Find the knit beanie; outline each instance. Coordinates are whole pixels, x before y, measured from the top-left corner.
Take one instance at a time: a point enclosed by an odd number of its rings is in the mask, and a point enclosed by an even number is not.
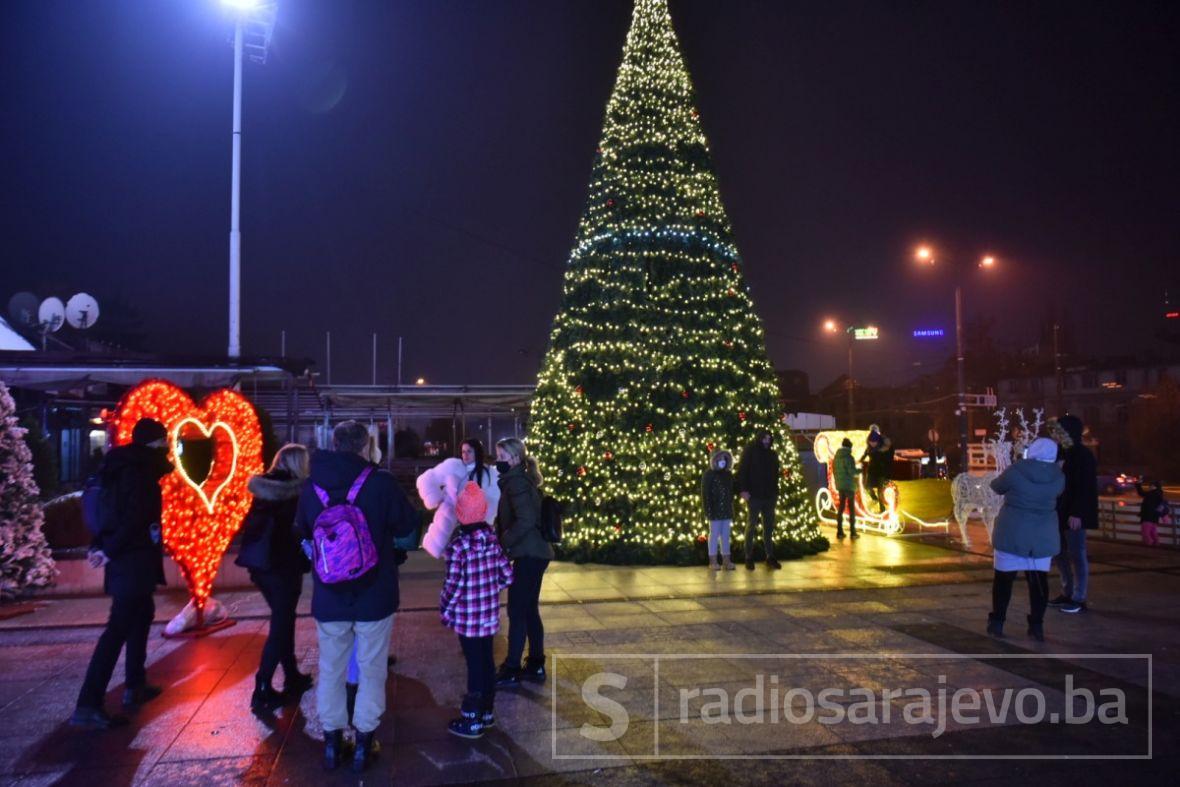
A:
[[[137,421],[133,428],[132,437],[132,442],[137,445],[147,445],[158,440],[166,439],[167,432],[164,426],[159,422],[150,418],[143,418]]]
[[[1047,463],[1056,461],[1058,450],[1058,445],[1052,440],[1048,438],[1038,438],[1032,442],[1026,450],[1025,455],[1027,459],[1034,460]]]
[[[460,525],[476,524],[484,521],[487,511],[487,502],[485,494],[475,482],[468,481],[458,496],[456,503],[456,516]]]

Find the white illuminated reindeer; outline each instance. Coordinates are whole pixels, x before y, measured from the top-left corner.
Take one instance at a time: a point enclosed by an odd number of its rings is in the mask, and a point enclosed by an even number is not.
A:
[[[1004,500],[991,489],[990,483],[1011,464],[1014,459],[1023,456],[1024,450],[1037,437],[1043,423],[1043,409],[1033,409],[1034,419],[1030,425],[1022,409],[1016,409],[1015,414],[1020,424],[1017,434],[1012,436],[1006,408],[1001,408],[995,412],[997,423],[997,438],[993,440],[984,440],[983,447],[986,454],[991,457],[996,469],[979,475],[972,475],[966,472],[960,473],[952,482],[952,495],[955,519],[959,524],[961,538],[965,546],[971,546],[967,530],[967,522],[971,514],[977,510],[984,524],[990,542],[996,517]]]

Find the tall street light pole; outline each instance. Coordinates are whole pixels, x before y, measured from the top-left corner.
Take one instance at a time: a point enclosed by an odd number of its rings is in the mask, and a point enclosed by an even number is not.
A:
[[[848,416],[848,429],[856,429],[856,415],[854,391],[855,387],[854,366],[854,345],[857,340],[874,340],[878,338],[878,329],[874,326],[859,327],[851,325],[842,328],[834,319],[827,319],[823,324],[823,330],[834,335],[842,330],[847,337],[848,347],[848,370],[846,384]]]
[[[241,356],[240,332],[241,274],[240,189],[241,125],[243,34],[243,14],[239,14],[235,20],[232,133],[231,196],[229,247],[229,296],[228,357],[235,360]]]
[[[968,455],[968,430],[967,397],[965,377],[965,358],[963,320],[963,295],[961,278],[958,274],[954,293],[955,309],[956,347],[957,404],[956,413],[958,422],[961,471],[966,472]],[[915,258],[918,262],[929,265],[935,265],[936,259],[932,247],[922,245],[915,250]],[[978,264],[980,268],[987,270],[996,266],[996,257],[989,255],[981,258]]]
[[[265,63],[274,26],[277,7],[276,0],[222,0],[222,4],[234,14],[234,44],[233,103],[231,141],[232,148],[231,165],[231,194],[229,248],[228,323],[228,340],[227,355],[231,360],[241,357],[241,241],[240,218],[242,80],[244,58],[248,57],[252,62]]]

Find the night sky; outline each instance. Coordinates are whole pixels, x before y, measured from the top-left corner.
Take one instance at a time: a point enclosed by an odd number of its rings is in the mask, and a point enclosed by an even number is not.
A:
[[[817,389],[843,369],[845,348],[817,330],[824,316],[876,322],[886,338],[857,356],[865,384],[899,382],[941,363],[951,343],[920,344],[909,335],[914,328],[953,328],[950,271],[916,271],[909,254],[920,239],[968,263],[986,252],[1001,258],[997,271],[968,273],[968,315],[999,319],[998,338],[1013,349],[1035,343],[1039,324],[1056,308],[1081,354],[1146,350],[1161,318],[1164,287],[1180,292],[1180,5],[1173,2],[782,2],[671,0],[672,14],[692,76],[726,204],[776,368],[805,368]],[[333,331],[334,382],[368,382],[370,332],[380,333],[381,382],[393,382],[396,336],[406,337],[405,376],[441,383],[532,383],[543,354],[632,7],[623,0],[282,0],[269,63],[246,66],[243,151],[244,353],[277,355],[281,329],[288,332],[288,353],[323,361],[324,331]],[[5,208],[2,212],[4,302],[18,288],[65,297],[84,289],[108,304],[121,297],[142,312],[152,351],[224,354],[232,76],[231,23],[216,0],[6,0],[0,7]]]

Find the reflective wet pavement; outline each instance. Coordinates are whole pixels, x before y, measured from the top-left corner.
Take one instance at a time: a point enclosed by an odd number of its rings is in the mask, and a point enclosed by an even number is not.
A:
[[[772,572],[763,567],[711,574],[707,569],[554,565],[546,578],[543,613],[554,680],[497,696],[497,727],[477,743],[452,738],[444,731],[463,690],[464,666],[455,640],[436,620],[440,567],[424,555],[413,555],[402,574],[403,610],[397,619],[393,650],[399,659],[389,683],[389,711],[379,734],[384,751],[363,780],[346,772],[323,774],[313,695],[265,720],[248,713],[248,697],[265,631],[265,606],[253,592],[218,593],[239,622],[202,640],[163,640],[153,629],[148,675],[167,691],[135,715],[129,728],[107,732],[76,732],[65,724],[107,607],[103,599],[42,599],[32,613],[0,620],[0,773],[8,784],[426,784],[508,780],[643,784],[655,782],[820,783],[865,779],[881,783],[1020,781],[1075,784],[1136,778],[1149,783],[1174,775],[1180,677],[1180,553],[1121,544],[1095,543],[1090,611],[1078,617],[1049,610],[1044,645],[1024,636],[1025,592],[1018,583],[1009,616],[1009,638],[998,643],[982,634],[990,599],[990,559],[984,550],[966,553],[941,537],[919,541],[866,536]],[[900,698],[875,703],[873,724],[731,718],[721,722],[699,696],[719,696],[758,695],[777,717],[801,706],[779,701],[789,689],[911,689],[1038,689],[1052,703],[1063,696],[1065,674],[1076,684],[1123,691],[1128,722],[1105,727],[1026,724],[1011,718],[975,726],[949,721],[944,732],[905,721]],[[316,650],[313,622],[300,618],[297,645],[304,669],[315,672]],[[618,705],[587,705],[587,680],[606,672],[627,685],[600,689]],[[1067,761],[993,758],[1078,755],[1140,757],[1148,752],[1147,716],[1153,717],[1151,759]],[[165,621],[184,599],[161,593],[158,620]],[[1082,658],[1101,654],[1152,654],[1150,693],[1145,659]],[[609,740],[590,740],[611,726],[614,712],[625,712],[626,728],[613,728]],[[107,703],[114,708],[122,687],[114,684]]]

